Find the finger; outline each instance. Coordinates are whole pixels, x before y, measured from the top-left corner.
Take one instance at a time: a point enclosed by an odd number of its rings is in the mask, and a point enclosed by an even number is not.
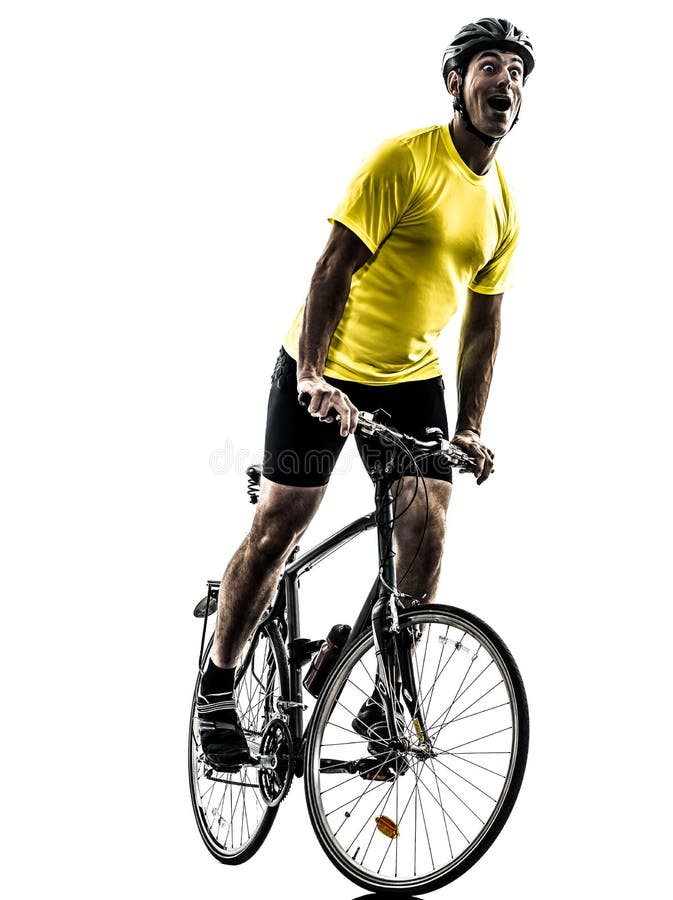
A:
[[[335,412],[341,412],[337,398],[333,391],[325,391],[322,396],[320,404],[317,413],[323,420],[329,417],[333,420]]]
[[[477,481],[478,484],[482,484],[489,477],[492,472],[493,468],[492,460],[487,457],[485,457],[484,465],[480,476]]]
[[[357,408],[350,400],[347,395],[342,394],[340,400],[343,405],[340,404],[341,414],[341,436],[346,437],[350,434],[354,433],[357,427],[358,421],[358,412]]]
[[[482,475],[486,461],[486,457],[479,446],[475,444],[468,450],[474,461],[474,466],[472,470],[473,473],[478,482]]]
[[[351,415],[350,418],[349,431],[351,434],[355,432],[358,422],[358,417],[359,411],[357,407],[352,403],[348,397],[345,397],[349,407]]]
[[[484,464],[482,472],[478,480],[478,484],[482,483],[494,472],[494,452],[482,444],[481,447],[484,453]]]
[[[311,394],[311,400],[308,406],[308,411],[311,415],[315,416],[319,414],[318,411],[320,408],[324,391],[317,389]]]
[[[350,432],[351,420],[352,415],[350,405],[346,403],[344,397],[343,410],[340,414],[340,435],[343,437],[347,437]]]

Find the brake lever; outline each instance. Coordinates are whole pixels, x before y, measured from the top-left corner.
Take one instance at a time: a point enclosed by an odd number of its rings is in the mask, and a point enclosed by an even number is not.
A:
[[[448,441],[443,441],[442,451],[447,453],[452,460],[456,463],[470,468],[474,468],[477,462],[470,456],[463,451],[456,445]]]

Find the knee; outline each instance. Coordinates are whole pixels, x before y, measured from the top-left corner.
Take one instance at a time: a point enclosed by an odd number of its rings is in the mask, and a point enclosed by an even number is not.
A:
[[[252,530],[248,537],[248,549],[261,564],[270,566],[281,563],[297,543],[299,536],[294,529],[275,522],[273,526],[261,529],[259,528]]]
[[[421,550],[426,566],[430,567],[434,566],[440,568],[444,545],[444,534],[442,530],[433,530],[426,532]]]
[[[441,567],[444,545],[444,529],[440,527],[436,529],[428,528],[423,536],[422,542],[419,546],[422,530],[420,529],[405,535],[403,540],[398,543],[398,550],[400,554],[400,565],[408,565],[414,558],[414,569],[418,572],[424,572],[431,578],[437,575]]]

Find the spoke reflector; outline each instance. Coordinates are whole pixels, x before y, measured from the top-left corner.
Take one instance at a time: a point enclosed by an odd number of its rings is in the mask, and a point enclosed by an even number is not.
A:
[[[378,816],[375,820],[378,831],[390,839],[396,839],[399,835],[399,829],[393,820],[386,816]]]

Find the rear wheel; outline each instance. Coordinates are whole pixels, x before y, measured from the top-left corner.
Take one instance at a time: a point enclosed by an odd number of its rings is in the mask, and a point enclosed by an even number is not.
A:
[[[192,703],[189,740],[189,773],[192,804],[200,834],[211,854],[224,864],[239,864],[250,858],[259,848],[268,834],[278,810],[265,802],[260,785],[259,768],[246,764],[236,773],[221,773],[213,770],[204,757],[195,720],[196,700],[201,678],[199,673]],[[278,716],[278,700],[289,695],[289,685],[287,660],[284,646],[275,623],[268,623],[254,634],[237,670],[235,688],[238,713],[252,755],[258,755],[262,734],[268,723]],[[209,656],[212,639],[206,650],[205,659]]]
[[[377,665],[371,633],[366,633],[340,661],[325,688],[314,713],[306,755],[306,796],[313,828],[326,853],[344,875],[368,890],[418,894],[442,887],[468,870],[495,840],[510,813],[522,782],[528,747],[528,708],[521,678],[510,652],[492,629],[472,614],[450,607],[431,605],[400,614],[400,626],[412,631],[412,664],[419,692],[419,704],[427,734],[422,734],[405,708],[405,750],[371,757],[366,740],[353,729],[353,721],[366,698],[372,694]]]

